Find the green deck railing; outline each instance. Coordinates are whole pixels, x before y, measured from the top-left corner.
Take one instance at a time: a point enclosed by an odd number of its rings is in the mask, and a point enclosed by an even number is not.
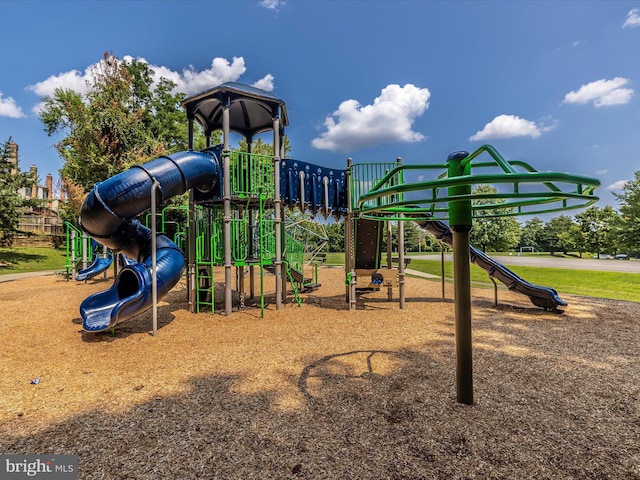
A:
[[[275,179],[273,157],[266,155],[256,154],[237,151],[231,151],[230,156],[231,176],[230,180],[231,186],[231,195],[243,198],[248,197],[256,197],[262,194],[265,198],[273,198],[275,193]]]
[[[398,161],[391,163],[361,163],[352,165],[351,168],[350,186],[352,195],[352,209],[356,208],[361,197],[367,194],[377,184],[384,178],[388,186],[402,185],[404,182],[403,170],[397,168],[401,165]],[[374,200],[375,201],[365,203],[365,206],[372,207],[383,205],[391,205],[402,199],[402,194],[397,194],[388,197]]]
[[[304,245],[292,236],[286,233],[286,249],[285,256],[289,266],[291,268],[302,274],[304,273],[305,262],[304,257]]]

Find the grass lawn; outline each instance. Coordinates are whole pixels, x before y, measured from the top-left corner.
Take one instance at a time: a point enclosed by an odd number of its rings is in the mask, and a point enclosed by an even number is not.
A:
[[[521,277],[531,283],[556,289],[560,295],[563,293],[640,302],[640,274],[625,273],[517,266],[507,267]],[[65,266],[65,249],[34,247],[17,247],[15,248],[0,248],[0,274],[19,273],[49,270],[63,270]],[[409,268],[439,276],[441,272],[439,255],[432,260],[422,260],[414,259]],[[471,268],[471,281],[475,286],[493,288],[486,272],[472,263]],[[340,252],[327,254],[325,265],[344,265],[344,254]],[[445,279],[453,279],[453,262],[445,262]]]
[[[627,300],[640,302],[640,275],[631,273],[608,272],[585,270],[579,270],[517,266],[510,266],[509,269],[530,283],[555,288],[560,294],[565,293],[604,298]],[[441,265],[439,260],[420,260],[414,259],[409,268],[436,275],[441,275]],[[485,283],[492,287],[486,271],[472,263],[471,268],[471,280],[474,284]],[[445,277],[449,279],[453,278],[453,262],[445,262]]]
[[[640,302],[640,275],[631,273],[606,272],[598,271],[518,266],[510,266],[509,269],[527,281],[536,285],[554,288],[559,292],[560,296],[564,293],[603,298],[626,300]],[[410,265],[410,269],[441,276],[440,254],[434,254],[434,260],[423,260],[413,259]],[[471,264],[471,280],[474,286],[481,287],[493,288],[487,272],[474,264]],[[344,265],[344,254],[340,252],[327,253],[325,265]],[[453,275],[453,262],[445,262],[445,277],[448,281],[452,281]],[[498,281],[499,286],[503,285]]]
[[[4,274],[21,273],[37,271],[56,270],[64,270],[66,261],[66,253],[64,249],[60,249],[37,247],[16,247],[14,248],[0,248],[0,275]]]

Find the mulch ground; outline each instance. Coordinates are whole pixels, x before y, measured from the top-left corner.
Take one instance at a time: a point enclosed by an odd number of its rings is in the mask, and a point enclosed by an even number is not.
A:
[[[440,282],[408,278],[406,310],[386,301],[387,291],[362,295],[356,311],[347,310],[342,269],[322,268],[320,274],[321,288],[304,296],[303,306],[288,302],[279,312],[269,303],[264,319],[254,307],[226,316],[188,313],[185,284],[180,284],[160,303],[158,337],[151,336],[151,311],[118,326],[114,335],[83,333],[77,307],[88,294],[109,288],[113,279],[74,283],[52,275],[0,284],[0,454],[73,454],[79,456],[80,479],[473,479],[640,479],[640,304],[563,295],[569,304],[561,314],[536,309],[527,298],[501,290],[499,307],[493,307],[493,290],[473,289],[474,406],[456,403],[452,286],[447,286],[447,301],[441,301]],[[267,287],[272,289],[273,277],[266,276]]]

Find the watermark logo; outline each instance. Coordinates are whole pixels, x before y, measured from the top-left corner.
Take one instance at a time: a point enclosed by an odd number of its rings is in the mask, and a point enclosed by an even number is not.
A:
[[[78,480],[78,457],[74,455],[0,455],[0,479],[5,480],[32,479],[61,480]]]

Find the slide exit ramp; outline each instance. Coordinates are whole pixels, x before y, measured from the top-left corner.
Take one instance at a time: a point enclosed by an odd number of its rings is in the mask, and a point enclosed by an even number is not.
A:
[[[97,251],[98,243],[92,239],[91,242],[93,258],[92,263],[85,268],[79,271],[76,276],[76,281],[85,281],[95,277],[107,270],[114,260],[113,252],[108,251],[105,256],[101,256]]]

